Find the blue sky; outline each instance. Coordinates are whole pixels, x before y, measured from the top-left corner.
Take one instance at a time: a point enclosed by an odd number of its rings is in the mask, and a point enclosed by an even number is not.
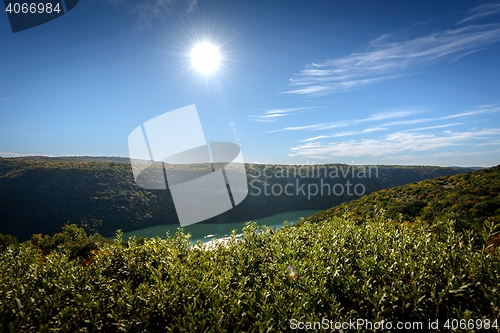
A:
[[[127,139],[132,130],[146,121],[163,113],[192,104],[196,105],[207,141],[228,141],[240,144],[245,162],[296,164],[326,163],[491,166],[500,162],[500,2],[455,1],[452,5],[434,1],[309,1],[107,0],[86,0],[58,19],[28,30],[12,34],[6,14],[0,14],[0,156],[49,155],[128,156]],[[222,60],[219,69],[211,75],[202,74],[191,66],[190,51],[199,42],[211,42],[219,48]]]

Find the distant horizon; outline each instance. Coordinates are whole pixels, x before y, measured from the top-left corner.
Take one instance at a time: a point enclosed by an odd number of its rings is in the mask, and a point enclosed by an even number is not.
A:
[[[500,164],[495,164],[490,166],[470,165],[463,166],[459,165],[443,165],[421,164],[352,164],[339,162],[309,163],[296,163],[298,164],[290,163],[291,164],[282,163],[254,162],[245,162],[244,164],[272,165],[300,166],[326,165],[331,164],[337,165],[370,166],[417,166],[436,167],[453,168],[451,167],[468,168],[489,168],[494,167]],[[108,155],[58,155],[60,156],[51,155],[29,154],[25,155],[9,156],[1,155],[0,153],[0,158],[12,158],[35,157],[60,158],[79,157],[102,158],[114,158],[129,159],[131,158],[126,156]],[[196,162],[191,164],[197,164]]]

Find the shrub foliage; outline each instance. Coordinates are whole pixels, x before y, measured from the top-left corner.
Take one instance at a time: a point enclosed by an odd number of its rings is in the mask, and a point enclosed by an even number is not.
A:
[[[344,217],[330,217],[319,223],[306,222],[298,227],[285,227],[276,231],[250,223],[244,230],[244,240],[237,240],[235,234],[229,242],[208,248],[202,243],[193,245],[181,230],[166,239],[132,239],[123,244],[120,230],[114,242],[107,242],[86,236],[82,229],[67,225],[61,233],[52,237],[35,236],[32,240],[18,245],[9,245],[0,255],[0,331],[21,332],[249,332],[290,331],[290,319],[302,321],[320,321],[325,318],[336,321],[347,321],[361,318],[373,321],[421,321],[425,325],[431,320],[482,318],[500,318],[500,300],[499,291],[500,261],[494,253],[485,251],[485,241],[471,231],[457,229],[453,219],[437,218],[430,223],[413,226],[394,223],[378,210],[361,225],[347,213]],[[295,279],[288,279],[287,269],[292,264],[299,276]],[[488,238],[495,231],[489,229]]]

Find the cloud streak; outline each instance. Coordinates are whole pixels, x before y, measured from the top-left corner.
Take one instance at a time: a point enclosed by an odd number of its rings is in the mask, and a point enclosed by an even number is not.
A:
[[[341,142],[322,143],[320,142],[309,142],[292,148],[289,156],[301,156],[309,158],[351,157],[370,156],[370,157],[394,155],[404,152],[429,151],[441,148],[464,145],[466,142],[470,144],[470,140],[477,140],[500,135],[500,128],[492,128],[483,130],[459,132],[445,131],[441,133],[429,134],[417,134],[401,131],[390,134],[380,139],[370,139],[352,140]]]
[[[487,16],[493,15],[499,13],[500,13],[500,4],[496,3],[497,4],[494,3],[490,4],[484,4],[476,7],[472,9],[467,12],[467,17],[466,17],[457,23],[457,25],[461,24],[486,17]]]
[[[397,110],[395,111],[383,112],[374,114],[366,118],[352,120],[332,122],[316,124],[301,126],[290,127],[286,127],[282,129],[270,131],[268,133],[287,131],[301,131],[305,130],[310,131],[315,131],[332,129],[345,127],[354,125],[366,122],[378,121],[388,119],[399,118],[404,117],[418,113],[422,111],[414,110]]]
[[[449,115],[433,118],[422,118],[394,121],[363,129],[349,130],[323,135],[317,135],[300,141],[298,145],[291,148],[289,156],[299,156],[308,158],[327,159],[338,157],[382,157],[388,159],[395,158],[399,156],[410,156],[416,152],[426,151],[436,157],[443,157],[460,156],[465,151],[472,151],[482,154],[488,153],[477,148],[484,146],[497,146],[500,142],[500,127],[484,128],[472,128],[453,131],[448,128],[459,126],[465,126],[470,122],[470,118],[480,120],[487,116],[491,119],[495,119],[500,111],[500,107],[496,104],[485,104],[471,109]],[[361,137],[349,140],[335,139],[350,136],[362,135],[370,132],[387,130],[392,126],[410,125],[428,122],[447,121],[449,122],[428,126],[411,128],[398,130],[382,136],[371,138]],[[403,117],[417,113],[405,111],[393,111],[393,112],[375,114],[361,120],[346,121],[342,124],[360,124],[366,121],[382,121],[392,115]],[[301,130],[312,131],[328,127],[324,123],[300,127]],[[452,147],[462,147],[462,152],[450,151],[446,152],[438,151]]]
[[[258,115],[249,115],[250,120],[257,122],[276,122],[280,118],[292,115],[302,111],[313,109],[316,107],[301,107],[297,108],[289,108],[275,109],[265,110],[264,114]]]
[[[136,17],[138,28],[141,30],[151,26],[153,21],[173,12],[178,4],[184,4],[184,10],[188,13],[192,12],[197,7],[198,0],[109,0],[107,1],[117,7],[125,7],[130,13]]]
[[[397,110],[399,111],[386,112],[374,114],[368,117],[363,119],[323,123],[291,127],[286,127],[282,129],[270,131],[267,133],[286,131],[315,131],[332,129],[346,127],[359,124],[364,122],[377,121],[388,119],[401,118],[420,113],[423,112],[416,110]],[[399,120],[381,124],[378,126],[366,129],[361,133],[384,130],[391,126],[409,125],[459,118],[471,117],[481,115],[491,115],[500,113],[500,106],[496,104],[487,104],[478,106],[474,109],[458,113],[440,117],[432,118],[419,118],[404,120]],[[444,127],[440,125],[441,126],[433,126],[436,128]],[[422,129],[429,129],[433,127],[428,127]],[[453,126],[449,124],[444,126]]]
[[[291,78],[289,82],[289,88],[283,93],[313,96],[321,96],[349,90],[359,87],[397,78],[410,74],[409,70],[447,60],[455,61],[471,53],[500,44],[500,24],[470,24],[466,26],[456,27],[408,39],[401,38],[397,40],[395,34],[385,34],[371,42],[364,52],[353,53],[347,56],[328,60],[320,63],[312,63]],[[467,17],[458,23],[470,22],[500,12],[500,4],[478,6],[470,11]]]

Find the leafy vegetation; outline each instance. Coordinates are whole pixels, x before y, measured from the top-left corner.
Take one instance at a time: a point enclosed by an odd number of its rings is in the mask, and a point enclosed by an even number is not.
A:
[[[10,245],[16,245],[19,243],[18,239],[14,236],[7,234],[0,234],[0,252],[4,251]]]
[[[354,201],[347,202],[314,215],[307,218],[308,221],[320,221],[329,215],[341,215],[348,211],[350,217],[360,222],[373,215],[376,209],[384,209],[387,215],[393,222],[417,224],[425,223],[430,224],[436,219],[444,215],[452,216],[456,221],[456,227],[460,230],[475,230],[482,235],[484,229],[500,224],[500,165],[492,168],[478,170],[470,173],[440,177],[411,184],[391,188],[378,191]],[[500,235],[496,235],[491,241],[498,247],[500,243]]]
[[[117,229],[122,229],[126,232],[162,224],[177,224],[178,220],[169,190],[145,190],[136,185],[128,159],[116,157],[26,157],[22,158],[0,158],[0,232],[16,236],[22,241],[29,240],[32,234],[53,234],[59,232],[62,226],[69,222],[84,228],[89,233],[98,232],[106,237],[113,236]],[[361,182],[368,193],[392,186],[405,184],[409,182],[469,171],[468,169],[412,166],[378,166],[377,174],[367,178],[355,179],[362,166],[354,167],[346,165],[331,164],[320,166],[294,166],[246,164],[250,193],[244,201],[232,210],[206,221],[206,223],[221,223],[240,222],[257,219],[291,210],[325,209],[360,196],[344,194],[338,195],[317,195],[309,198],[299,193],[295,195],[266,195],[263,188],[267,185],[282,188],[297,181],[306,188],[311,185],[320,187],[322,182],[332,185],[347,182]],[[341,168],[337,178],[326,172],[336,168]],[[256,196],[257,188],[263,192]],[[195,168],[186,171],[196,173]]]
[[[93,331],[122,332],[187,332],[290,331],[290,318],[302,321],[320,321],[324,318],[338,322],[362,318],[375,322],[421,321],[426,326],[429,320],[439,320],[442,326],[447,318],[468,319],[473,318],[492,319],[500,317],[500,298],[499,294],[500,259],[484,251],[484,242],[471,232],[458,232],[452,219],[438,218],[429,226],[422,224],[418,226],[396,225],[384,216],[383,210],[361,224],[348,217],[331,217],[319,223],[307,222],[296,228],[285,227],[276,231],[250,223],[244,230],[244,240],[232,240],[208,250],[200,243],[194,247],[182,230],[167,239],[133,239],[123,245],[120,231],[114,242],[93,242],[98,247],[86,252],[75,251],[74,243],[85,244],[84,231],[74,226],[66,226],[63,231],[47,240],[48,248],[36,237],[20,245],[10,245],[0,256],[0,331],[21,332],[88,332]],[[295,279],[288,279],[287,269],[292,264],[298,274]]]
[[[63,226],[62,232],[56,234],[51,237],[46,235],[38,234],[34,234],[29,242],[32,247],[36,248],[41,256],[47,256],[51,254],[55,251],[62,251],[67,255],[69,259],[78,259],[87,260],[91,259],[93,254],[105,243],[109,243],[109,240],[97,234],[88,237],[84,229],[80,228],[73,224]]]

